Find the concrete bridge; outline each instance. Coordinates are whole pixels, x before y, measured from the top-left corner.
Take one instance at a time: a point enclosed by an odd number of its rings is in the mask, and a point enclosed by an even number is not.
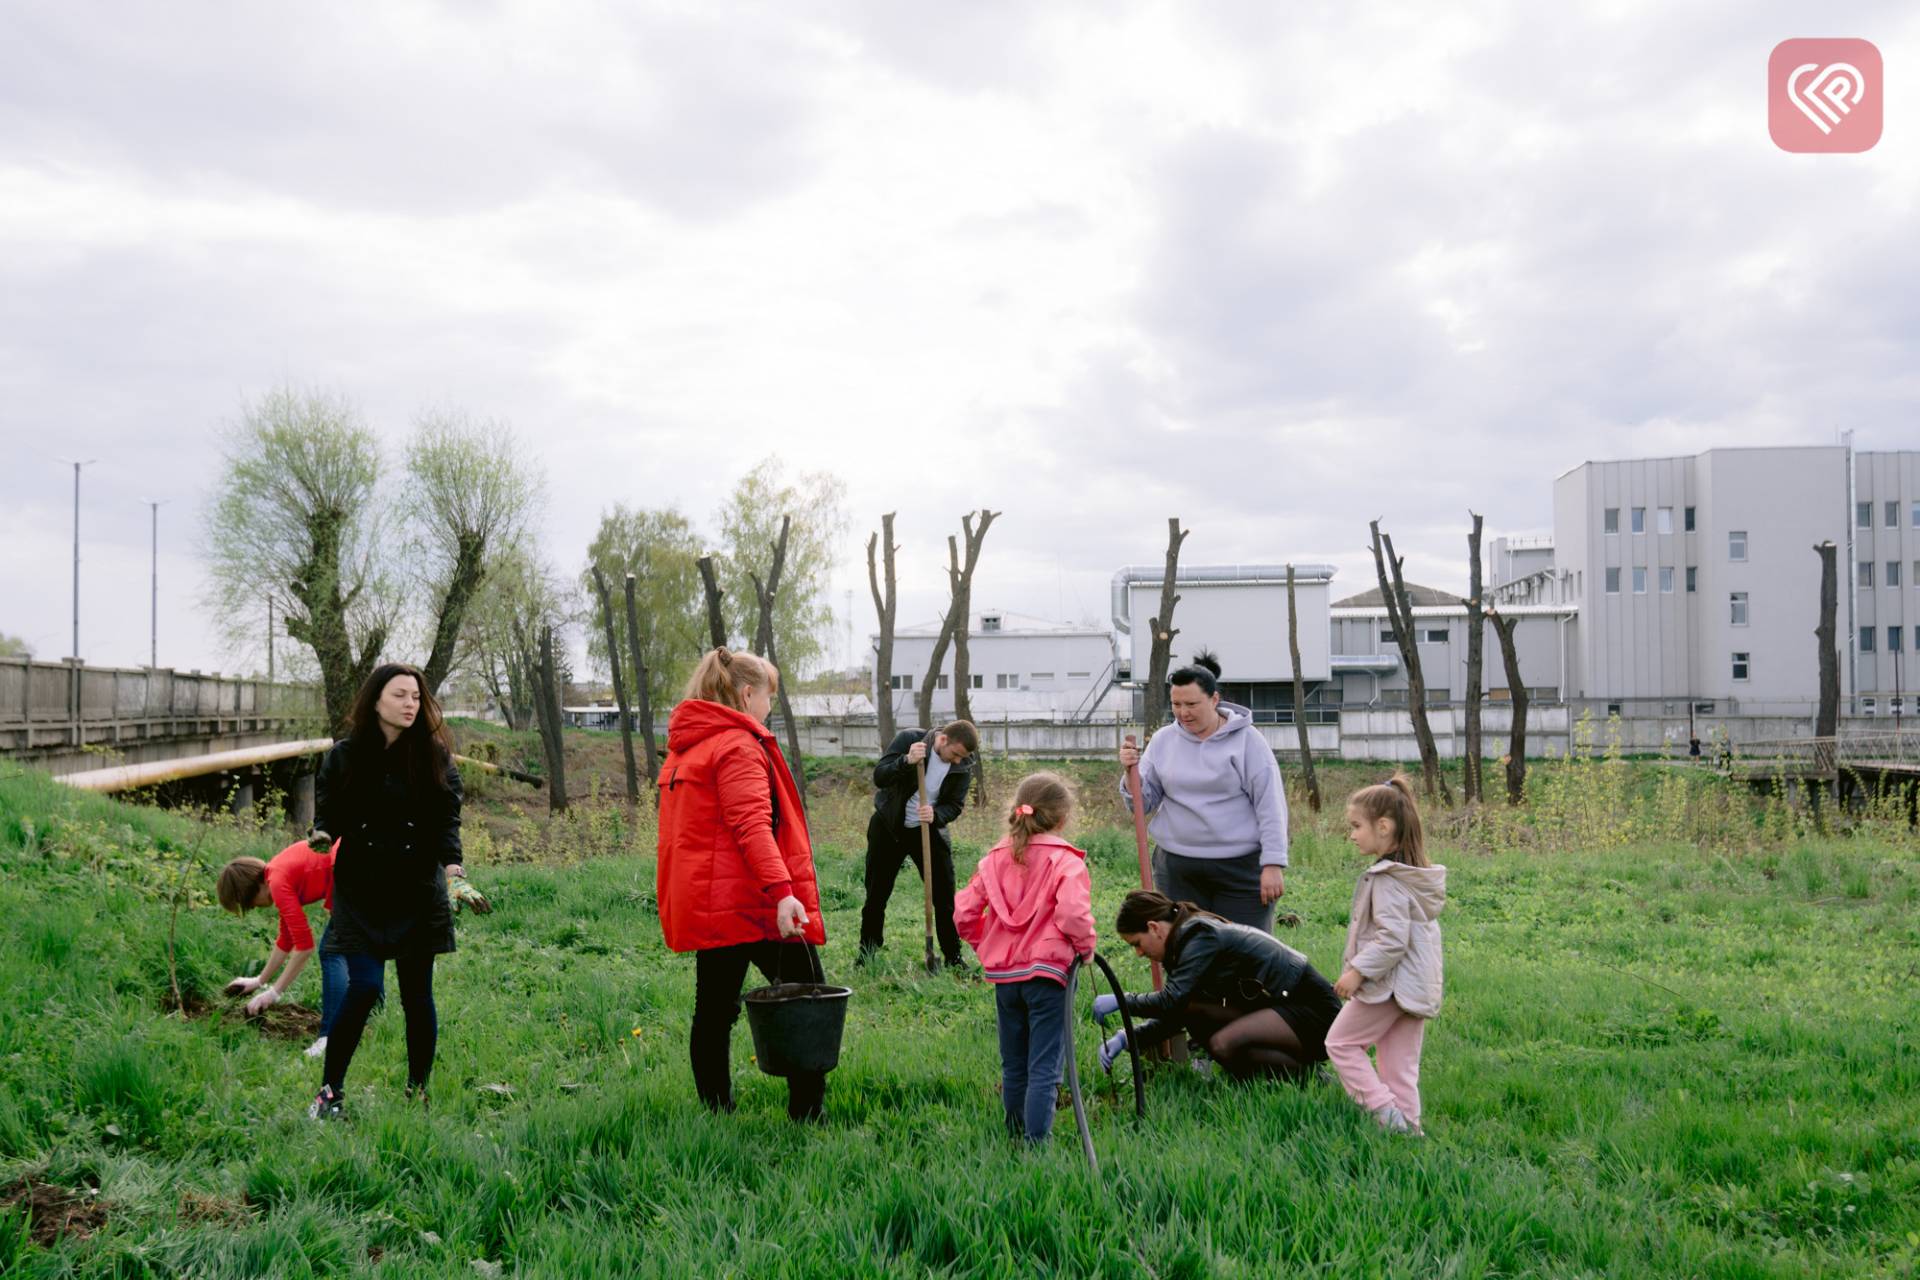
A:
[[[92,667],[70,659],[51,662],[0,656],[0,757],[62,775],[113,765],[134,765],[325,737],[324,710],[319,688],[247,678],[161,669]]]

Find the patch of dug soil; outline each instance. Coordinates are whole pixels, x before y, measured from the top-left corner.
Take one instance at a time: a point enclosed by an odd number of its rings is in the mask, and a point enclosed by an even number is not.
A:
[[[297,1003],[286,1003],[269,1006],[260,1016],[246,1017],[244,997],[228,1001],[210,1001],[194,992],[184,996],[184,1009],[176,1009],[170,992],[166,994],[164,1006],[169,1012],[180,1012],[189,1022],[210,1018],[242,1020],[270,1039],[309,1042],[317,1036],[321,1018],[318,1010]]]
[[[244,1193],[238,1200],[190,1190],[183,1193],[179,1209],[179,1219],[184,1225],[210,1224],[233,1227],[243,1226],[249,1219],[249,1202]]]
[[[83,1239],[107,1225],[108,1215],[92,1189],[74,1191],[59,1186],[22,1179],[0,1189],[0,1208],[24,1208],[28,1217],[30,1238],[39,1246],[50,1247],[63,1237]]]

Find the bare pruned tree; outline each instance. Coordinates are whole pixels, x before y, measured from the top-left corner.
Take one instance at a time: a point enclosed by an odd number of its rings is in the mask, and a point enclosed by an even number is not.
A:
[[[538,655],[539,689],[537,707],[541,723],[541,737],[546,756],[550,813],[564,812],[568,807],[563,730],[564,720],[561,698],[562,684],[555,661],[552,626],[546,625],[541,628]]]
[[[1169,537],[1161,589],[1159,612],[1151,621],[1149,670],[1145,687],[1144,710],[1146,732],[1151,735],[1167,717],[1167,684],[1173,638],[1180,632],[1172,626],[1174,611],[1180,597],[1175,591],[1179,554],[1184,541],[1191,531],[1181,529],[1178,516],[1168,520]]]
[[[749,578],[757,599],[758,615],[753,650],[778,668],[775,615],[792,523],[790,516],[783,516],[779,533],[771,548],[771,564],[764,579],[756,572],[749,571]],[[778,704],[787,735],[789,765],[803,804],[806,800],[807,790],[796,721],[792,712],[788,688],[790,681],[783,677],[777,684]]]
[[[720,648],[727,644],[727,631],[722,612],[723,593],[718,584],[713,557],[708,555],[699,558],[697,562],[703,585],[711,648]]]
[[[991,524],[1000,513],[983,508],[978,512],[979,524],[976,530],[973,522],[975,513],[966,513],[962,518],[965,551],[963,560],[954,538],[948,538],[950,566],[949,571],[952,601],[948,616],[954,650],[955,718],[971,721],[973,717],[970,701],[970,659],[968,643],[971,612],[971,586],[986,534]]]
[[[1390,536],[1381,534],[1378,519],[1370,522],[1373,552],[1381,593],[1386,606],[1402,662],[1408,674],[1411,718],[1422,762],[1424,790],[1430,799],[1437,796],[1450,806],[1453,802],[1451,792],[1440,770],[1438,756],[1427,713],[1424,684],[1413,621],[1411,604],[1402,573],[1403,559],[1395,554]]]
[[[654,729],[649,682],[650,675],[645,660],[641,643],[641,629],[636,600],[636,574],[628,573],[625,577],[625,604],[628,650],[633,662],[636,714],[642,732],[646,772],[650,787],[657,781],[659,769],[658,752]],[[653,793],[656,806],[659,794],[656,788]]]
[[[1306,706],[1299,639],[1294,566],[1288,563],[1287,568],[1288,634],[1292,666],[1294,716],[1304,777],[1307,788],[1310,808],[1313,812],[1319,812],[1323,803],[1314,763],[1306,714]]]
[[[1468,537],[1470,557],[1470,583],[1467,604],[1467,653],[1463,798],[1467,804],[1484,802],[1483,759],[1481,712],[1484,643],[1483,578],[1481,551],[1483,517],[1470,511],[1471,529]]]
[[[878,620],[878,645],[875,661],[875,685],[879,740],[882,745],[890,743],[896,731],[892,692],[892,666],[897,600],[896,551],[893,534],[894,512],[882,516],[880,532],[871,536],[867,545],[869,581]],[[881,565],[884,573],[884,589]]]
[[[637,805],[639,798],[638,775],[632,737],[632,726],[625,674],[622,667],[612,600],[602,571],[596,563],[590,569],[598,599],[608,652],[613,657],[610,663],[611,679],[619,720],[624,762],[624,769],[628,803]]]
[[[1515,619],[1502,617],[1496,604],[1487,605],[1487,615],[1494,625],[1507,677],[1512,713],[1512,719],[1506,763],[1506,780],[1508,804],[1517,806],[1523,803],[1525,791],[1526,759],[1525,755],[1529,696],[1523,679],[1514,638]]]
[[[1815,729],[1815,737],[1830,738],[1837,736],[1840,687],[1838,652],[1836,641],[1838,595],[1836,545],[1831,541],[1823,541],[1813,547],[1821,562],[1821,578],[1818,620],[1815,633],[1817,647],[1819,699]]]

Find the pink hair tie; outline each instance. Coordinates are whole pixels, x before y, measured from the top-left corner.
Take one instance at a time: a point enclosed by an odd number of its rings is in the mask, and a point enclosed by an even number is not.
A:
[[[1032,816],[1034,812],[1033,806],[1029,804],[1021,804],[1016,807],[1015,812],[1022,816]]]

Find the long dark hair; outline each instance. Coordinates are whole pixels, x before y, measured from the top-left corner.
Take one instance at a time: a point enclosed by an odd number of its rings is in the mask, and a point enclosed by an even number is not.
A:
[[[446,771],[451,761],[452,744],[439,707],[419,669],[407,663],[388,663],[377,667],[357,691],[346,721],[349,777],[377,777],[388,749],[376,709],[379,699],[390,681],[402,677],[414,678],[421,695],[420,708],[413,723],[399,734],[392,746],[403,762],[410,787],[447,789]]]
[[[1163,920],[1171,925],[1162,962],[1167,969],[1174,968],[1181,947],[1183,927],[1193,919],[1225,919],[1189,901],[1175,901],[1156,890],[1133,890],[1126,895],[1117,914],[1115,931],[1126,936],[1144,934],[1149,923]]]

